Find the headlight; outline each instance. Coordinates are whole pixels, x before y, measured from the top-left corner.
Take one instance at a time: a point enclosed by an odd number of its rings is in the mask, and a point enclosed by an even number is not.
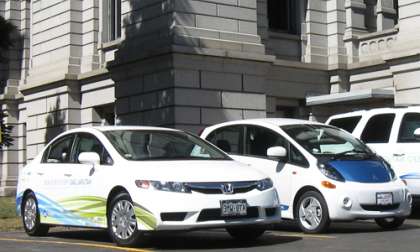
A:
[[[386,167],[390,175],[391,180],[394,181],[397,179],[396,173],[395,172],[392,168],[390,164],[384,159],[381,157],[382,162],[384,166],[385,167]]]
[[[261,191],[263,191],[269,189],[273,187],[273,183],[271,179],[269,178],[268,178],[258,181],[257,185],[257,189]]]
[[[345,182],[345,180],[343,176],[334,168],[327,164],[323,164],[321,163],[317,165],[322,174],[328,178],[338,181],[343,182]]]
[[[184,184],[186,183],[178,182],[166,182],[158,181],[140,180],[136,180],[135,183],[139,188],[146,189],[153,189],[161,191],[173,192],[184,193],[191,193],[191,190]]]

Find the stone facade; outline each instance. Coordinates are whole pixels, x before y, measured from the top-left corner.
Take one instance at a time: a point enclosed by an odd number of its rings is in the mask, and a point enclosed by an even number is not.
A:
[[[0,102],[7,123],[14,126],[15,145],[3,150],[0,157],[0,196],[13,193],[19,169],[32,160],[52,138],[62,131],[76,127],[109,124],[138,125],[154,125],[179,128],[197,132],[205,126],[229,120],[262,117],[289,117],[322,119],[333,113],[359,108],[419,103],[420,70],[420,1],[410,0],[362,0],[125,0],[34,0],[30,1],[0,0],[0,13],[16,25],[16,45],[7,53],[8,61],[0,64]],[[393,98],[355,100],[350,102],[328,101],[329,95],[351,94],[364,89],[393,90]],[[318,94],[325,96],[325,101],[311,104]],[[273,10],[274,6],[283,6],[287,9]]]

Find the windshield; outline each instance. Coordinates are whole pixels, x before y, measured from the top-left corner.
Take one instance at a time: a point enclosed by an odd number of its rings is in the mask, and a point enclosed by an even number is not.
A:
[[[310,153],[317,157],[328,156],[334,157],[364,155],[373,155],[372,151],[364,144],[348,133],[345,132],[334,127],[323,125],[315,125],[306,124],[302,125],[290,125],[281,127],[286,133],[303,147]]]
[[[231,160],[227,155],[205,142],[199,138],[185,132],[171,131],[161,131],[153,130],[149,131],[139,130],[117,130],[113,131],[106,131],[104,133],[118,152],[127,160],[211,160]]]

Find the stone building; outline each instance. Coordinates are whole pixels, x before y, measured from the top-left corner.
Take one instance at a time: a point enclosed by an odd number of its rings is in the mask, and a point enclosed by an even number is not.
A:
[[[3,52],[9,60],[0,64],[0,103],[6,115],[5,122],[14,126],[15,145],[3,150],[0,156],[0,195],[13,193],[19,169],[37,155],[48,141],[62,131],[76,127],[106,124],[155,125],[180,128],[196,132],[205,126],[228,120],[259,117],[286,117],[311,118],[321,120],[332,113],[359,108],[419,103],[420,67],[420,0],[145,0],[0,0],[0,14],[15,23],[17,41],[11,51]]]

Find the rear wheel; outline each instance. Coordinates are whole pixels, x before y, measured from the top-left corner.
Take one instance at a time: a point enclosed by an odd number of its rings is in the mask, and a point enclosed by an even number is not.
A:
[[[404,223],[405,219],[405,218],[394,217],[391,217],[387,218],[379,218],[375,219],[375,222],[381,227],[388,230],[396,229],[401,226]]]
[[[108,213],[108,230],[112,239],[116,243],[121,246],[130,247],[137,245],[141,242],[143,236],[142,232],[138,230],[136,217],[135,214],[134,206],[130,197],[129,194],[124,192],[119,194],[112,199]]]
[[[308,191],[303,194],[300,198],[298,202],[297,207],[295,214],[298,224],[302,231],[306,233],[320,233],[324,232],[328,229],[330,222],[328,208],[326,203],[323,197],[319,192],[313,191]]]
[[[245,241],[254,240],[258,238],[262,235],[264,234],[265,230],[264,228],[256,226],[247,226],[245,227],[234,227],[226,228],[227,232],[235,239]]]
[[[48,234],[49,226],[40,223],[40,216],[39,212],[38,203],[34,193],[31,192],[25,196],[22,202],[21,211],[23,226],[26,233],[31,236],[44,236]]]

